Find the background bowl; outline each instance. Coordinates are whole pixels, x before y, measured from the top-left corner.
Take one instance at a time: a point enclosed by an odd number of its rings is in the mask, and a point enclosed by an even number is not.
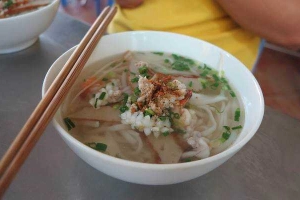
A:
[[[57,10],[59,6],[59,0],[53,0],[49,5],[45,6],[33,11],[26,13],[6,18],[0,19],[0,25],[1,29],[0,34],[0,54],[16,52],[26,48],[32,45],[38,38],[38,36],[48,28],[52,22],[56,14]]]
[[[250,71],[239,61],[230,54],[219,48],[206,42],[190,37],[177,34],[162,32],[144,31],[126,32],[104,36],[98,44],[86,66],[109,56],[122,53],[127,50],[140,51],[154,51],[171,52],[203,62],[214,68],[218,65],[221,56],[223,57],[224,69],[226,76],[235,87],[240,94],[245,108],[245,123],[242,131],[237,139],[232,146],[223,152],[208,158],[201,160],[192,162],[175,164],[148,164],[129,161],[116,158],[96,151],[88,147],[77,140],[67,133],[65,126],[59,112],[57,112],[54,118],[54,125],[63,139],[73,151],[87,163],[102,172],[116,178],[126,181],[134,183],[154,185],[171,184],[186,181],[200,176],[214,169],[222,164],[242,148],[253,136],[257,130],[262,120],[264,111],[264,102],[261,90],[256,80]],[[48,71],[44,81],[42,94],[44,94],[75,48],[74,47],[58,58]]]

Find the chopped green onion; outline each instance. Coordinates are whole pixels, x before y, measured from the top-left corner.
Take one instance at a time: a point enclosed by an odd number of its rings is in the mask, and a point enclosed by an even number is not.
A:
[[[71,121],[71,119],[67,117],[68,118],[64,118],[64,122],[66,125],[68,129],[69,132],[72,128],[75,128],[75,124]]]
[[[237,130],[242,128],[242,126],[240,125],[238,126],[232,127],[232,130]]]
[[[165,135],[165,137],[168,136],[170,134],[169,131],[166,131],[162,133],[164,137]]]
[[[139,96],[140,92],[141,92],[137,86],[134,90],[134,94],[137,96]]]
[[[162,56],[164,53],[162,52],[151,52],[154,54]]]
[[[147,115],[151,116],[155,115],[155,112],[151,109],[146,109],[144,112],[144,116],[148,116]]]
[[[228,80],[227,82],[226,78],[223,77],[219,79],[222,81],[220,82],[224,83],[228,83]]]
[[[95,101],[94,107],[97,108],[97,103],[99,99],[97,97]]]
[[[133,75],[135,75],[137,74],[133,72],[129,72]]]
[[[127,93],[123,93],[124,97],[123,100],[124,104],[126,104],[128,100],[129,96]]]
[[[135,95],[131,95],[131,102],[133,103],[137,102],[137,97]]]
[[[148,72],[148,68],[145,66],[142,67],[138,69],[140,74],[144,74]]]
[[[170,62],[169,59],[165,59],[164,61],[165,63],[169,63]]]
[[[229,92],[232,97],[236,97],[236,95],[232,90],[230,91]]]
[[[190,69],[189,65],[187,63],[177,60],[179,61],[175,61],[172,65],[172,69],[179,71],[189,71]]]
[[[102,152],[106,151],[107,147],[107,145],[103,143],[96,143],[96,150],[100,151],[104,151]]]
[[[67,118],[69,123],[73,129],[75,126],[75,125],[72,121],[71,119]]]
[[[134,83],[139,81],[139,79],[140,78],[136,77],[130,80],[132,81],[130,82]]]
[[[203,71],[200,75],[200,76],[205,77],[206,77],[206,76],[208,73],[208,71],[204,70],[206,71]]]
[[[191,162],[193,160],[191,158],[187,158],[182,161],[184,162]]]
[[[219,75],[214,74],[212,75],[214,79],[216,82],[220,80],[218,76]]]
[[[120,108],[120,104],[116,104],[114,105],[113,106],[114,109],[119,109]]]
[[[115,86],[115,83],[112,82],[112,84],[111,82],[112,86]]]
[[[222,126],[228,131],[230,131],[230,127],[226,126]]]
[[[174,54],[172,54],[172,57],[176,60],[180,58],[178,55]]]
[[[106,94],[106,92],[102,92],[99,98],[101,100],[103,100]]]
[[[92,94],[92,97],[95,98],[96,94]]]
[[[104,81],[108,81],[108,78],[105,77],[101,80]]]
[[[204,65],[204,69],[211,70],[213,70],[205,64]]]
[[[231,90],[231,88],[227,83],[226,85],[222,85],[222,89],[225,90]]]
[[[193,83],[191,80],[188,85],[190,87],[192,87]]]
[[[158,118],[162,121],[166,121],[167,117],[165,116],[161,116]]]
[[[128,72],[128,69],[125,69],[124,72]]]
[[[121,113],[123,113],[127,111],[128,110],[130,109],[125,105],[123,107],[122,105],[119,109]]]
[[[12,0],[8,0],[5,4],[4,2],[3,9],[7,9],[8,8],[14,4]]]
[[[230,132],[224,132],[222,135],[222,137],[225,141],[228,140],[231,134]]]
[[[174,115],[173,115],[175,119],[179,119],[180,117],[179,113],[174,113]]]
[[[198,80],[199,80],[201,84],[203,89],[207,88],[206,87],[206,85],[207,81],[203,79],[199,78]]]
[[[210,88],[214,90],[216,90],[218,88],[219,84],[220,83],[215,83],[211,85],[210,84]]]
[[[107,145],[103,143],[87,143],[86,145],[98,151],[105,152],[107,148]]]
[[[240,108],[237,108],[235,112],[234,119],[235,121],[239,121],[240,119]]]
[[[108,78],[114,78],[116,75],[116,73],[111,71],[112,72],[110,72],[107,74]]]

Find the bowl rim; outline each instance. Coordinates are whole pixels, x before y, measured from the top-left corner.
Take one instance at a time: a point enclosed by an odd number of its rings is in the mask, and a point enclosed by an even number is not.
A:
[[[53,123],[55,127],[58,131],[61,136],[69,140],[88,154],[92,154],[93,156],[98,157],[102,160],[107,161],[111,163],[118,164],[124,166],[133,168],[158,170],[173,169],[180,169],[193,167],[202,165],[214,162],[223,158],[234,155],[237,151],[241,148],[254,136],[258,129],[262,121],[264,114],[265,107],[264,102],[263,94],[261,89],[256,79],[252,73],[247,69],[247,67],[236,58],[228,52],[224,50],[219,47],[207,42],[200,39],[180,34],[160,31],[130,31],[124,32],[111,34],[103,36],[106,38],[109,37],[117,37],[123,35],[128,35],[128,37],[133,34],[144,34],[148,35],[154,34],[173,35],[179,37],[200,41],[206,45],[213,46],[213,48],[217,48],[217,50],[222,52],[238,62],[243,66],[243,70],[246,74],[252,80],[254,84],[253,86],[258,95],[259,100],[257,114],[258,112],[258,117],[256,121],[252,126],[252,127],[245,136],[245,137],[235,144],[222,152],[204,159],[199,160],[191,162],[182,163],[164,164],[143,163],[121,159],[99,152],[85,145],[81,142],[76,139],[67,132],[62,127],[55,118],[55,115],[53,118]],[[77,45],[75,45],[60,56],[52,65],[49,69],[44,79],[42,87],[42,97],[45,93],[46,81],[49,79],[50,73],[60,60],[65,57],[71,54],[75,49]]]
[[[19,18],[26,17],[31,16],[29,15],[34,15],[35,13],[42,12],[46,9],[48,9],[48,8],[53,6],[54,4],[59,3],[60,0],[51,0],[51,2],[47,5],[35,10],[22,14],[17,15],[10,17],[0,19],[0,23],[3,22],[9,22],[11,20],[15,20]]]

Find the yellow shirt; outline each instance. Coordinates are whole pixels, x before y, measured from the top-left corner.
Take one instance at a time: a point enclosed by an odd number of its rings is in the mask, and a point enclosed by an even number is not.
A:
[[[108,29],[108,33],[113,33],[134,30],[155,30],[173,32],[191,36],[207,41],[220,47],[229,52],[240,60],[251,70],[257,58],[260,41],[260,38],[242,28],[232,20],[229,16],[217,3],[212,0],[145,0],[143,4],[136,8],[132,9],[125,9],[119,8],[115,17]]]

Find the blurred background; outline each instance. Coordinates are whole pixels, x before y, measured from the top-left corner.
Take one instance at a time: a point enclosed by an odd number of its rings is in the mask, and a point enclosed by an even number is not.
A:
[[[266,42],[261,56],[258,61],[258,63],[254,74],[258,81],[263,91],[266,105],[283,112],[291,116],[300,120],[300,52],[291,51],[287,49]],[[92,24],[97,16],[106,5],[111,5],[115,2],[112,0],[61,0],[60,11],[68,14],[87,24]]]

